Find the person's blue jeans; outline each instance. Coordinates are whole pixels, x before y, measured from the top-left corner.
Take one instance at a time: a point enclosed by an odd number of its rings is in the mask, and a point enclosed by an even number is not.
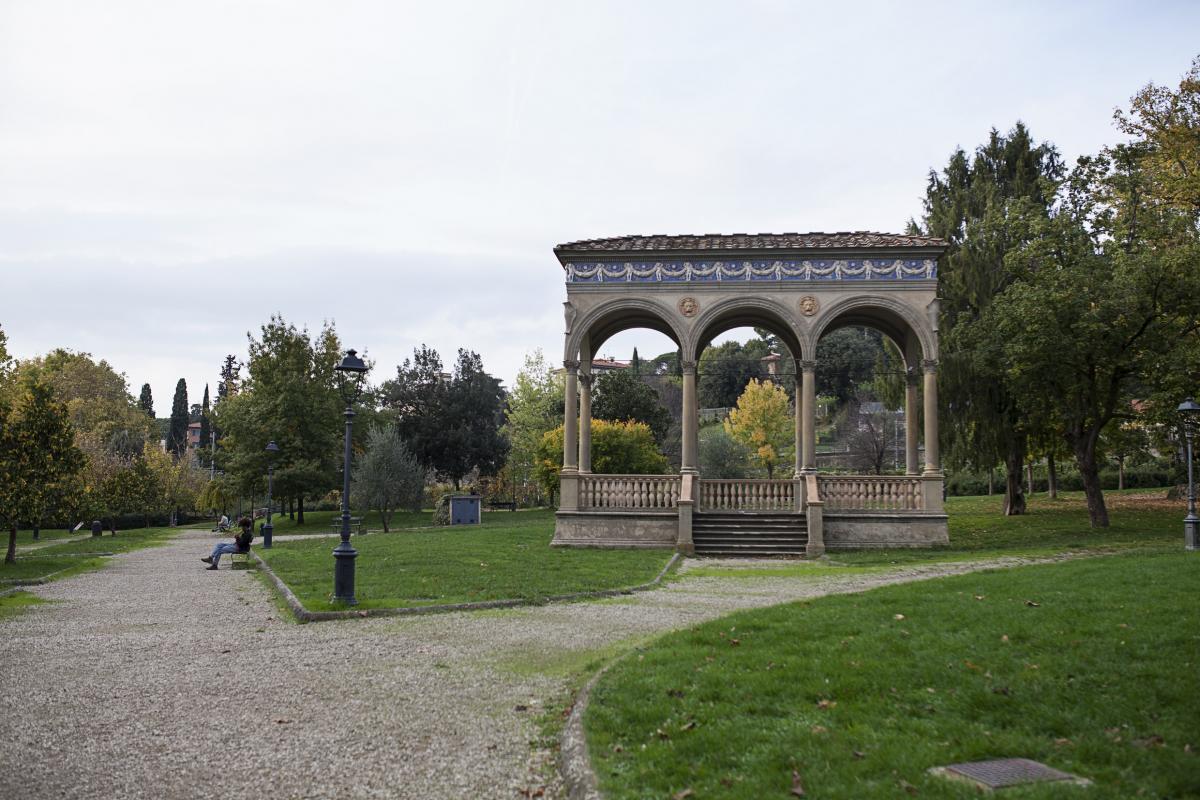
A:
[[[216,544],[211,554],[212,565],[217,566],[221,555],[235,553],[238,551],[235,543],[224,542]]]

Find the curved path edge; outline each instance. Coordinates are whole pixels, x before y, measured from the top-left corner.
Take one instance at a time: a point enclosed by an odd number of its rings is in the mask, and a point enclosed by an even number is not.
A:
[[[312,622],[382,616],[406,616],[528,606],[539,606],[552,603],[615,597],[653,589],[660,585],[663,579],[683,558],[680,553],[675,553],[652,581],[632,587],[557,595],[539,599],[510,599],[424,606],[313,612],[307,609],[286,584],[254,550],[250,552],[259,567],[282,597],[297,620],[301,622]]]
[[[560,736],[559,771],[569,800],[604,800],[605,796],[599,791],[598,778],[591,764],[583,719],[587,709],[592,691],[605,674],[629,654],[625,653],[600,668],[577,693],[566,724]],[[1021,559],[1014,563],[1012,558],[1005,557],[983,561],[958,563],[971,568],[942,574],[923,576],[900,576],[896,580],[883,585],[889,585],[934,580],[991,569],[1007,569],[1051,563],[1082,557],[1101,557],[1109,553],[1094,553],[1080,554],[1065,553],[1057,555],[1034,559]],[[853,594],[879,589],[880,584],[846,592],[832,592],[839,594]],[[793,599],[755,609],[767,608],[799,601]]]

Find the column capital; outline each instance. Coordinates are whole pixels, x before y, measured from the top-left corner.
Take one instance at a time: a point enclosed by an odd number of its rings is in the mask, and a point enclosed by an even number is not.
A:
[[[797,363],[799,369],[806,372],[811,371],[815,371],[817,364],[816,360],[806,359],[797,359],[796,363]]]
[[[594,377],[591,373],[580,373],[578,376],[579,383],[582,388],[586,390],[590,390]]]
[[[916,366],[906,368],[905,373],[905,380],[907,385],[915,387],[920,383],[920,372]]]
[[[923,370],[926,374],[935,373],[937,372],[939,363],[936,359],[924,359],[922,362],[922,366]]]
[[[681,361],[681,371],[686,374],[695,374],[697,366],[697,361]]]
[[[566,371],[571,374],[577,374],[580,364],[579,360],[564,360],[563,365]]]

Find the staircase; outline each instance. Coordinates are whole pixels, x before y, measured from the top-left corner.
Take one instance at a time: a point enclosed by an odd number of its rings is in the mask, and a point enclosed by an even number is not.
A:
[[[791,513],[747,512],[702,512],[693,515],[692,534],[696,555],[724,557],[798,557],[805,555],[807,543],[806,519],[804,515]]]

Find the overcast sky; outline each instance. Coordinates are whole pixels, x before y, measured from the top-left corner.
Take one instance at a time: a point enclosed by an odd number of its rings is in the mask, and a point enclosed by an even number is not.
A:
[[[1148,81],[1176,85],[1200,47],[1200,2],[1041,3],[555,2],[221,2],[0,0],[0,320],[15,356],[29,357],[59,346],[91,352],[127,374],[132,392],[151,382],[159,416],[168,414],[175,381],[184,376],[196,403],[227,352],[245,356],[247,335],[275,313],[314,329],[333,319],[345,344],[369,351],[381,380],[422,341],[451,361],[458,346],[477,350],[489,370],[510,384],[526,353],[540,346],[552,360],[561,358],[563,275],[550,250],[559,241],[637,233],[898,230],[919,211],[927,170],[942,167],[955,146],[970,148],[1019,119],[1071,159],[1117,140],[1111,112]],[[659,335],[626,333],[602,349],[622,358],[635,343],[649,356],[668,348]]]

